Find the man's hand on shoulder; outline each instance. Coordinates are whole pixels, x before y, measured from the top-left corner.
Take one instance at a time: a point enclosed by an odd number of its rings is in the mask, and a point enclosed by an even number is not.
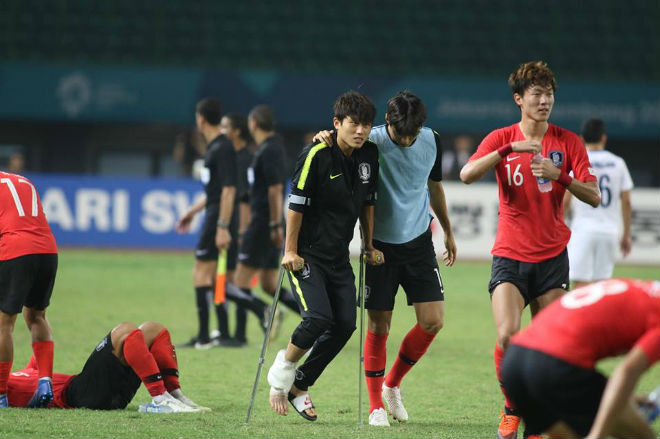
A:
[[[321,142],[325,143],[330,146],[334,145],[333,144],[332,134],[334,133],[334,130],[322,130],[317,133],[313,138],[314,143],[315,142]]]

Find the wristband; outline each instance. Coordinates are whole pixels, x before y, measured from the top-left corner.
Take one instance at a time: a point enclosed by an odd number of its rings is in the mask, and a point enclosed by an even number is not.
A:
[[[511,153],[513,150],[512,144],[511,143],[507,143],[509,144],[504,145],[497,149],[498,154],[503,158],[504,157]]]
[[[561,170],[559,177],[557,178],[557,182],[563,186],[567,188],[571,183],[573,180],[573,178],[565,172]]]
[[[225,229],[229,228],[229,223],[221,220],[220,219],[217,223],[217,227],[219,228],[223,228]]]

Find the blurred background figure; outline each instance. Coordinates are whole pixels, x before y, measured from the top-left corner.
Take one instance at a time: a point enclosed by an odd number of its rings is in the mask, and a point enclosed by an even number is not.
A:
[[[25,171],[26,162],[24,154],[21,152],[14,152],[9,158],[7,169],[8,172],[13,173],[21,173]]]
[[[179,167],[180,176],[192,176],[198,178],[199,174],[199,170],[203,165],[203,159],[206,149],[206,145],[204,140],[199,131],[194,127],[188,129],[177,135],[172,153],[173,158]],[[197,172],[192,172],[196,169]]]
[[[475,141],[470,135],[458,135],[454,140],[452,149],[443,152],[443,159],[442,163],[443,177],[444,180],[451,180],[458,181],[460,171],[475,150]]]

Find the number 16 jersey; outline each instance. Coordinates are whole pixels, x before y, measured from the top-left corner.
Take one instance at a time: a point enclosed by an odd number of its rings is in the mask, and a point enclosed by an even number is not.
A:
[[[535,263],[555,257],[565,249],[570,237],[570,231],[563,220],[563,196],[566,189],[555,181],[552,182],[552,191],[544,193],[539,192],[537,180],[531,173],[531,154],[512,152],[501,160],[495,167],[495,171],[499,187],[499,205],[497,235],[491,253],[496,256],[504,257],[523,262]],[[567,174],[572,171],[576,178],[582,182],[596,181],[595,173],[591,167],[584,147],[578,136],[571,132],[552,124],[548,124],[548,128],[541,142],[543,157],[552,160],[553,164]],[[494,131],[486,136],[470,159],[472,161],[490,153],[509,143],[526,140],[517,123]]]
[[[57,253],[57,247],[45,215],[39,196],[35,187],[27,178],[17,175],[0,171],[0,260],[7,260],[30,254],[50,254]]]

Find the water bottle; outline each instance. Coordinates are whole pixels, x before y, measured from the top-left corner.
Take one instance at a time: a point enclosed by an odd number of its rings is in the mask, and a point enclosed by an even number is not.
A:
[[[552,184],[551,180],[541,177],[537,177],[537,181],[539,190],[542,193],[550,192],[552,189]],[[532,157],[532,163],[540,163],[545,160],[541,153],[538,153]]]
[[[660,386],[658,386],[649,394],[646,400],[639,407],[647,421],[650,423],[656,419],[660,413]]]

